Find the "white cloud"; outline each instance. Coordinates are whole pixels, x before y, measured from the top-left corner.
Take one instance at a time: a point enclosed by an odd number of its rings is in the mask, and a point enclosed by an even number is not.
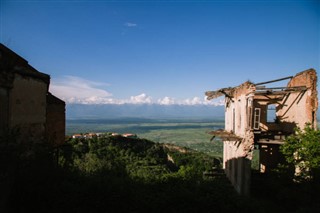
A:
[[[175,99],[174,98],[166,97],[168,96],[164,97],[163,99],[158,99],[158,104],[163,105],[170,105],[175,104]]]
[[[129,103],[134,104],[150,104],[152,103],[152,99],[151,97],[146,95],[147,94],[142,93],[142,94],[135,96],[131,96],[130,99]]]
[[[137,24],[136,23],[126,22],[124,25],[127,27],[137,27]]]
[[[157,103],[163,105],[175,105],[173,104],[182,105],[205,105],[220,106],[224,105],[224,99],[217,99],[208,101],[205,96],[203,99],[202,99],[198,97],[194,97],[189,99],[178,100],[170,97],[165,97],[161,99],[158,99]]]
[[[195,97],[188,99],[180,100],[170,97],[166,96],[155,101],[152,97],[144,93],[134,96],[132,96],[128,99],[117,99],[109,92],[101,88],[111,85],[101,82],[97,82],[84,79],[79,77],[71,76],[67,76],[57,79],[53,79],[50,86],[50,91],[56,96],[62,99],[69,104],[73,103],[88,104],[149,104],[172,105],[176,104],[181,105],[210,105],[215,106],[224,105],[224,99],[223,97],[213,100],[208,101],[204,96],[202,100],[200,97]]]
[[[207,100],[207,97],[203,97],[205,98],[204,103],[204,104],[216,106],[224,106],[225,104],[225,100],[223,96],[218,98],[217,98],[213,100]]]
[[[203,104],[203,100],[202,102],[201,99],[199,97],[195,97],[191,99],[185,99],[182,103],[185,105],[198,105]]]
[[[83,100],[87,100],[88,101],[97,99],[106,98],[112,96],[112,94],[105,90],[98,88],[100,86],[105,86],[109,84],[107,84],[99,82],[95,82],[73,76],[66,76],[62,79],[53,79],[53,80],[50,86],[50,91],[57,96],[68,102],[78,102]]]

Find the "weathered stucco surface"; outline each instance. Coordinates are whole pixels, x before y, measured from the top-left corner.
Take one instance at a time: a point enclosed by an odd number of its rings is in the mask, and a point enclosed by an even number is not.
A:
[[[235,141],[224,141],[224,146],[223,167],[227,176],[238,192],[245,195],[249,194],[250,174],[250,161],[252,157],[253,143],[254,145],[253,135],[251,131],[249,131],[248,126],[249,121],[247,116],[248,112],[248,101],[249,95],[252,91],[252,83],[246,82],[233,89],[229,97],[226,98],[225,121],[225,130],[234,134],[242,139]]]

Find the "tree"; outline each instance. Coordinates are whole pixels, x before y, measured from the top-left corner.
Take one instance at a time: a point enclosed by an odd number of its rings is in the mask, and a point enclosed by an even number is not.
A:
[[[287,138],[285,143],[280,147],[281,152],[283,153],[288,163],[292,163],[296,168],[296,174],[300,177],[305,179],[310,178],[314,180],[319,179],[320,175],[320,130],[313,129],[310,124],[306,124],[305,128],[302,130],[299,128],[296,129],[295,133]]]

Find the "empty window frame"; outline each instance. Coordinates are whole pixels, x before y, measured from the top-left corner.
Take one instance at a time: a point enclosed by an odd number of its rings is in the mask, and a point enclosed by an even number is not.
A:
[[[255,130],[259,130],[260,126],[260,121],[261,109],[259,108],[255,108],[254,111],[254,128]]]

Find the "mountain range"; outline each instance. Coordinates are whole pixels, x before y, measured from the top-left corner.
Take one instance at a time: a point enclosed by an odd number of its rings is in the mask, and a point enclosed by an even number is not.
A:
[[[167,119],[188,118],[207,118],[224,119],[224,106],[195,105],[171,105],[149,104],[96,104],[92,105],[86,104],[67,104],[66,111],[66,118],[70,120],[71,119],[104,119],[127,118],[147,118],[158,119],[163,118]]]

